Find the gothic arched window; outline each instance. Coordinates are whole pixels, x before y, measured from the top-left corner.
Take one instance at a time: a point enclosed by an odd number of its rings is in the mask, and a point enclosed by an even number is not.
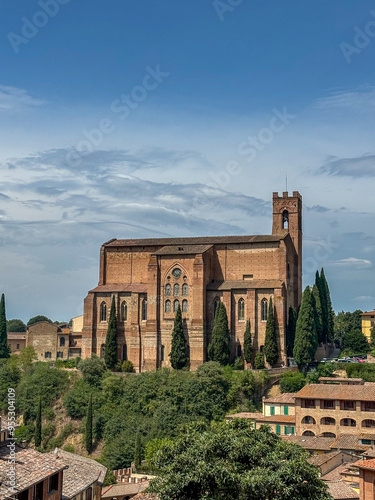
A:
[[[102,322],[106,322],[107,320],[107,307],[105,302],[102,302],[100,306],[100,321]]]
[[[60,345],[61,347],[65,346],[65,339],[64,337],[60,337]]]
[[[284,210],[282,214],[282,225],[283,229],[288,229],[289,227],[289,214],[287,210]]]
[[[179,307],[179,300],[176,299],[174,302],[173,306],[174,310],[174,312],[178,312],[177,311]]]
[[[165,311],[166,313],[170,313],[171,311],[171,302],[168,298],[168,300],[166,300],[165,305]]]
[[[238,302],[238,320],[241,321],[245,319],[245,303],[243,298],[241,298]]]
[[[174,296],[177,297],[180,295],[180,286],[177,282],[175,285],[174,283],[174,290],[173,288]]]
[[[188,284],[184,283],[182,286],[182,294],[183,296],[187,296],[188,294]]]
[[[261,321],[267,321],[268,315],[268,302],[266,298],[264,298],[261,302]]]
[[[127,305],[126,301],[123,301],[121,305],[121,321],[123,322],[127,321]]]
[[[142,321],[146,321],[147,319],[147,300],[145,297],[142,302]]]
[[[185,298],[182,302],[182,312],[187,312],[188,310],[188,302]]]
[[[167,296],[171,296],[172,289],[170,284],[167,284],[165,287],[165,295]]]

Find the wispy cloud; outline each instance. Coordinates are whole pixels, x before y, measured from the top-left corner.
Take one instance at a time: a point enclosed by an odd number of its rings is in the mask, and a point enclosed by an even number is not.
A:
[[[31,96],[28,91],[17,87],[0,85],[0,113],[5,114],[16,114],[23,113],[40,106],[46,104],[46,101]]]
[[[320,98],[314,101],[312,107],[317,109],[326,110],[349,110],[352,112],[373,112],[373,108],[375,107],[375,86],[363,85],[354,90],[337,90],[333,91],[326,97]]]
[[[317,173],[335,176],[341,176],[357,178],[360,177],[375,177],[375,154],[368,154],[360,157],[348,158],[333,158],[319,169]]]
[[[368,268],[372,266],[372,262],[369,260],[365,259],[361,259],[353,257],[349,257],[349,258],[342,259],[335,261],[329,262],[328,264],[330,265],[344,267],[359,269],[361,269]]]

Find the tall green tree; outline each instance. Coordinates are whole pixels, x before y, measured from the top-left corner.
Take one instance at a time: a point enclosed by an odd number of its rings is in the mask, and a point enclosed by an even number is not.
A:
[[[85,447],[89,455],[92,451],[93,439],[93,414],[92,397],[92,393],[90,393],[90,395],[87,412],[86,418],[85,437]]]
[[[315,322],[313,305],[311,297],[311,291],[309,286],[307,286],[303,293],[301,305],[297,321],[296,330],[295,343],[293,352],[293,356],[301,372],[306,373],[307,371],[308,364],[314,360],[316,351],[318,344]]]
[[[287,352],[288,356],[292,357],[293,355],[293,351],[295,339],[295,333],[296,329],[297,317],[298,316],[297,311],[294,307],[290,306],[289,309],[288,315],[287,336]]]
[[[333,310],[330,292],[328,284],[325,275],[323,267],[321,270],[320,279],[324,293],[325,297],[326,308],[327,336],[327,340],[331,342],[334,338],[334,323],[335,315]]]
[[[327,484],[319,479],[319,468],[307,462],[307,454],[302,448],[280,438],[266,426],[254,430],[252,423],[241,418],[211,426],[200,422],[186,426],[171,443],[167,443],[151,457],[151,467],[158,472],[157,477],[150,482],[149,491],[158,494],[158,498],[163,499],[195,500],[204,499],[246,500],[292,500],[296,499],[313,500],[327,500],[332,498],[327,492]]]
[[[10,350],[8,345],[7,336],[7,323],[6,319],[5,300],[4,292],[1,296],[0,305],[0,358],[8,358],[10,355]]]
[[[279,355],[277,341],[276,328],[274,310],[272,298],[270,298],[268,315],[267,319],[266,328],[265,338],[264,351],[265,357],[267,361],[271,366],[275,364],[278,360]]]
[[[24,322],[22,320],[18,319],[12,319],[7,321],[7,331],[8,333],[13,332],[26,332],[26,326]]]
[[[317,335],[318,339],[318,343],[324,342],[323,327],[323,314],[319,290],[315,283],[312,288],[312,299],[314,311],[314,316]]]
[[[110,369],[114,368],[117,362],[117,327],[116,314],[115,299],[113,295],[112,299],[109,319],[106,339],[104,353],[104,357],[106,366]]]
[[[227,365],[230,360],[230,336],[228,324],[228,320],[225,305],[221,302],[219,302],[216,309],[213,331],[212,332],[212,338],[207,350],[208,354],[208,359],[211,361],[216,361],[223,365]]]
[[[246,326],[244,334],[244,357],[247,363],[250,363],[252,360],[252,346],[251,329],[250,320],[248,319],[246,323]]]
[[[319,295],[321,306],[322,313],[321,317],[322,327],[322,332],[323,342],[327,344],[328,338],[328,310],[326,293],[323,281],[320,277],[319,273],[320,272],[316,271],[315,283],[319,291]]]
[[[334,340],[341,348],[344,335],[351,332],[355,331],[362,330],[362,310],[356,310],[353,312],[346,312],[342,311],[338,313],[335,317],[334,334]]]
[[[134,454],[134,462],[136,470],[139,470],[141,466],[142,460],[142,451],[141,436],[139,430],[136,435],[135,445]]]
[[[36,448],[41,446],[42,436],[42,399],[43,398],[39,397],[37,412],[36,417],[35,436],[34,434],[35,444]]]
[[[188,359],[186,352],[186,341],[183,329],[182,317],[180,305],[178,305],[174,321],[174,326],[172,334],[171,352],[169,354],[171,364],[174,369],[181,369],[186,366]]]

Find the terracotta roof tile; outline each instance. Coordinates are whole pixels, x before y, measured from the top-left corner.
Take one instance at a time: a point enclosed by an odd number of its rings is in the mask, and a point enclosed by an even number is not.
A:
[[[364,456],[372,458],[375,458],[375,447],[373,446],[370,447],[370,448],[363,453],[363,457]]]
[[[124,483],[116,484],[102,488],[102,492],[101,497],[102,499],[122,496],[135,495],[141,492],[149,485],[149,481],[143,481],[145,482],[133,483]]]
[[[161,238],[139,239],[114,239],[104,244],[105,247],[118,247],[123,246],[127,247],[136,246],[150,246],[185,245],[231,244],[242,243],[257,243],[278,242],[286,238],[288,233],[277,235],[243,235],[221,236],[184,237],[182,238]]]
[[[241,412],[241,413],[226,415],[226,419],[242,418],[245,419],[259,419],[263,418],[263,414],[260,412]]]
[[[347,434],[342,434],[335,438],[331,444],[331,449],[352,450],[356,450],[360,451],[369,449],[369,445],[362,445],[359,441],[359,436]]]
[[[264,399],[264,403],[277,403],[294,404],[295,402],[295,393],[284,393],[278,396],[274,396],[266,399]]]
[[[342,383],[354,383],[361,384],[365,381],[361,378],[357,378],[339,377],[320,377],[318,382],[323,382]]]
[[[293,442],[299,445],[308,450],[316,450],[329,451],[331,450],[330,446],[333,440],[332,438],[312,436],[298,436],[293,435],[289,436],[283,437],[283,439]]]
[[[304,386],[296,395],[295,398],[326,399],[348,400],[365,401],[375,401],[375,383],[367,382],[362,385],[348,385],[326,384],[312,384]]]
[[[277,423],[277,422],[294,424],[295,422],[295,416],[293,415],[274,415],[270,416],[266,416],[261,419],[259,419],[267,423],[268,422],[273,422]]]
[[[15,464],[17,480],[16,492],[20,492],[65,468],[66,464],[51,454],[43,454],[32,449],[23,449],[16,445],[15,450]],[[9,466],[8,459],[10,459],[10,448],[3,444],[0,448],[0,498],[8,498],[9,478]]]
[[[365,469],[374,470],[375,472],[375,459],[371,459],[369,460],[361,460],[356,462],[352,464],[353,466]]]
[[[107,471],[107,468],[94,460],[58,449],[58,460],[69,467],[63,472],[63,484],[62,499],[67,500],[72,498],[87,488],[97,480],[99,485],[102,485]],[[55,455],[52,454],[56,459]]]
[[[344,481],[340,480],[338,481],[332,481],[327,483],[328,487],[328,491],[331,496],[336,500],[356,500],[360,498],[358,493],[354,489],[348,486]]]
[[[327,462],[341,453],[340,451],[334,451],[328,453],[316,455],[312,456],[307,459],[308,462],[319,467]]]

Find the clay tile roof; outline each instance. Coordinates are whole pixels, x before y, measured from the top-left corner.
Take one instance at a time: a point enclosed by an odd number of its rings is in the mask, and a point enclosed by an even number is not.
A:
[[[16,445],[15,450],[15,465],[17,473],[17,483],[15,489],[17,493],[22,491],[65,468],[66,464],[55,456],[51,454],[43,454],[32,449],[23,449]],[[5,445],[0,447],[0,498],[8,498],[9,494],[9,470],[10,448]]]
[[[148,485],[150,481],[143,481],[145,482],[133,483],[123,483],[111,485],[103,488],[102,489],[101,499],[107,498],[110,498],[122,496],[135,495],[139,493],[145,489]]]
[[[295,393],[283,393],[283,394],[265,399],[264,398],[264,403],[277,403],[294,404],[295,402]]]
[[[96,461],[71,453],[58,449],[58,460],[68,467],[63,474],[63,482],[62,499],[67,500],[72,498],[84,490],[97,481],[99,485],[103,484],[107,470],[107,468]],[[56,459],[55,454],[48,454],[51,455]]]
[[[210,283],[206,286],[208,290],[220,290],[243,289],[257,289],[261,288],[270,289],[281,288],[283,283],[281,280],[256,280],[251,279],[247,280],[234,280],[224,281],[220,283]]]
[[[343,473],[347,470],[348,464],[349,463],[342,463],[327,473],[321,476],[320,479],[324,480],[325,481],[339,481],[343,479],[342,474]]]
[[[375,472],[375,459],[372,459],[368,460],[361,460],[356,462],[352,464],[353,466],[358,467],[364,469],[374,470]]]
[[[323,382],[342,383],[340,382],[347,383],[354,383],[361,384],[365,381],[361,378],[355,378],[337,377],[320,377],[319,380],[319,382]]]
[[[304,386],[295,396],[297,398],[328,399],[346,400],[369,401],[375,401],[375,383],[366,382],[364,385],[348,385],[326,384],[312,384]]]
[[[287,436],[282,439],[293,442],[299,445],[308,450],[315,450],[330,451],[330,446],[334,438],[321,437],[313,436],[298,436],[293,435]]]
[[[340,451],[333,451],[335,452],[331,452],[324,454],[315,455],[308,458],[307,461],[311,464],[318,466],[318,467],[324,464],[341,453]]]
[[[147,284],[107,284],[105,285],[100,285],[89,291],[89,293],[98,292],[110,293],[113,292],[124,292],[147,293]]]
[[[8,332],[7,335],[8,339],[11,340],[25,340],[26,338],[26,333],[24,332]]]
[[[158,496],[153,494],[144,493],[140,493],[133,497],[132,496],[132,500],[158,500]]]
[[[361,451],[362,450],[367,450],[369,447],[369,445],[364,445],[359,443],[359,436],[347,434],[342,434],[334,439],[331,445],[331,449],[338,449],[357,450]]]
[[[169,246],[165,246],[161,248],[153,253],[155,255],[182,255],[197,254],[201,254],[212,248],[213,246],[212,244],[200,245],[187,245],[183,245]]]
[[[362,316],[374,316],[375,314],[375,310],[372,311],[366,312],[365,312],[360,315]]]
[[[139,239],[115,239],[103,244],[106,247],[119,247],[123,246],[127,247],[142,246],[149,246],[188,245],[201,245],[224,244],[249,243],[257,243],[278,242],[286,238],[288,233],[277,235],[256,235],[210,236],[194,237],[172,238],[161,238]]]
[[[373,446],[370,447],[370,448],[363,453],[363,457],[364,456],[372,458],[375,458],[375,447]]]
[[[353,489],[344,482],[344,481],[341,480],[337,481],[332,481],[327,483],[328,487],[328,493],[336,500],[356,500],[360,498],[358,493]]]
[[[284,423],[288,423],[290,424],[295,423],[295,416],[293,415],[273,415],[271,416],[267,416],[262,418],[262,421],[266,422],[278,423],[276,422]]]

